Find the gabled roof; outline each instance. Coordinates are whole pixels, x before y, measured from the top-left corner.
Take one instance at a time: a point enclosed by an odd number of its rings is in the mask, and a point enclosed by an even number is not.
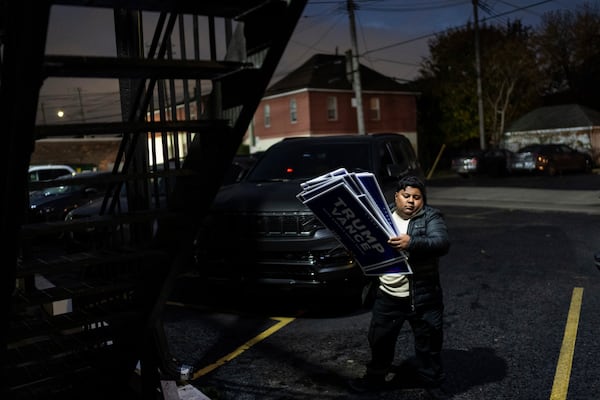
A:
[[[568,104],[564,105],[548,106],[538,108],[526,114],[512,123],[507,131],[509,132],[539,130],[600,126],[600,112],[594,110],[577,104]]]
[[[315,54],[302,65],[268,88],[265,94],[267,96],[295,90],[308,88],[314,89],[352,90],[352,84],[347,73],[347,60],[345,55],[338,55]],[[361,86],[362,90],[371,90],[396,92],[401,91],[408,91],[405,86],[388,77],[360,64]]]

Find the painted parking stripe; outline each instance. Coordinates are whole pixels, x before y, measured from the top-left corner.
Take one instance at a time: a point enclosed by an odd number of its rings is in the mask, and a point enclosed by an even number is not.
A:
[[[575,287],[573,292],[562,344],[555,374],[550,400],[565,400],[567,396],[572,364],[579,319],[583,293],[583,288]]]
[[[297,318],[293,318],[275,317],[271,319],[278,321],[277,323],[259,334],[242,345],[230,353],[219,359],[215,362],[195,372],[192,377],[192,381],[208,373],[230,361],[242,353],[287,325]]]

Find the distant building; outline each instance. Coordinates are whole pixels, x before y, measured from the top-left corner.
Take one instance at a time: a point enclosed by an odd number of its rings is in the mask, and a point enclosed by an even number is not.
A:
[[[277,141],[289,136],[311,136],[345,134],[358,134],[358,125],[350,62],[345,56],[317,54],[288,75],[268,88],[255,114],[253,122],[248,131],[246,141],[252,152],[264,150]],[[417,152],[417,108],[416,101],[417,93],[408,91],[398,82],[361,64],[360,69],[364,122],[366,134],[382,132],[393,132],[407,135]]]
[[[354,134],[358,134],[358,127],[355,94],[352,83],[351,61],[342,55],[316,54],[295,70],[268,88],[257,109],[252,123],[248,129],[244,143],[252,153],[263,151],[284,137]],[[418,93],[406,90],[405,86],[388,77],[360,64],[363,112],[366,134],[386,132],[400,133],[407,136],[418,155],[417,124],[417,99]],[[67,153],[58,155],[55,141],[38,141],[33,156],[34,161],[48,163],[89,164],[100,170],[112,169],[110,162],[116,153],[120,138],[116,138],[111,142],[88,138],[65,138],[61,144]],[[158,132],[148,137],[149,147],[163,148],[162,135]],[[177,119],[186,119],[184,105],[178,105],[175,110]],[[192,119],[197,117],[197,102],[192,102],[189,111]],[[151,162],[160,163],[164,161],[159,153],[156,160],[151,152],[149,158]],[[160,121],[161,115],[156,111],[152,120]],[[166,119],[171,119],[170,111],[167,107]],[[185,154],[186,148],[180,148],[178,153]],[[187,142],[183,139],[178,142],[181,147]],[[172,150],[173,142],[165,144]],[[64,141],[72,142],[66,147]]]
[[[593,158],[596,165],[600,165],[600,112],[577,104],[567,104],[552,106],[540,107],[526,114],[512,123],[503,136],[502,147],[515,151],[528,144],[547,143],[564,143],[578,150],[589,153]]]

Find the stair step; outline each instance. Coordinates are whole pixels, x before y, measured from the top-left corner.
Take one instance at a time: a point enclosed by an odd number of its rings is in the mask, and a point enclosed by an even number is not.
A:
[[[212,134],[225,134],[230,130],[227,120],[218,120],[198,120],[176,121],[149,121],[115,122],[77,123],[56,125],[36,125],[35,130],[36,140],[54,137],[65,137],[92,136],[118,135],[134,133],[147,135],[148,132],[208,132]]]
[[[186,13],[227,18],[237,18],[247,12],[258,9],[262,6],[272,2],[261,0],[223,0],[218,2],[210,1],[180,1],[146,0],[142,1],[136,0],[89,0],[85,1],[77,0],[55,0],[52,4],[62,5],[100,7],[103,8],[118,8],[162,12]]]
[[[68,393],[87,391],[93,392],[93,385],[103,381],[110,386],[115,382],[111,382],[110,374],[124,366],[118,365],[119,359],[118,346],[115,345],[115,338],[110,327],[102,326],[94,329],[81,330],[80,332],[63,337],[55,337],[51,340],[35,343],[17,348],[8,348],[7,353],[7,373],[8,391],[14,394],[14,398],[41,398],[45,399],[62,398],[69,398]],[[43,390],[51,391],[44,396]],[[90,398],[86,396],[80,398]]]
[[[16,271],[16,278],[23,278],[30,277],[36,274],[54,274],[69,271],[76,269],[83,273],[85,269],[97,266],[106,265],[129,264],[135,261],[151,260],[153,263],[157,260],[164,259],[165,253],[161,251],[152,249],[131,249],[125,248],[120,250],[89,252],[81,252],[69,254],[57,255],[53,257],[45,257],[23,262],[18,267]]]
[[[239,62],[202,60],[198,61],[192,60],[175,60],[157,59],[101,57],[97,56],[69,56],[47,55],[44,60],[43,68],[46,75],[52,77],[110,78],[163,79],[208,79],[213,80],[232,73],[239,69],[252,68],[252,64]]]
[[[132,317],[136,312],[122,304],[111,304],[84,309],[80,309],[70,312],[57,315],[51,315],[39,309],[38,312],[27,318],[11,321],[9,325],[7,340],[9,347],[18,347],[19,343],[38,340],[45,337],[56,335],[62,335],[67,331],[80,328],[86,326],[92,326],[104,323],[110,323]]]
[[[26,343],[22,342],[17,346],[9,344],[7,352],[7,362],[9,369],[18,368],[32,367],[36,365],[46,365],[57,361],[61,359],[72,359],[74,354],[97,351],[99,348],[112,346],[111,342],[114,338],[114,333],[108,325],[101,324],[92,328],[86,327],[81,327],[77,332],[73,331],[68,334],[61,335],[57,333],[46,337],[38,337]]]
[[[84,281],[70,287],[62,286],[57,286],[42,290],[30,291],[26,293],[19,292],[15,298],[15,308],[17,312],[21,307],[25,308],[33,306],[49,304],[65,300],[75,300],[78,298],[94,296],[96,297],[101,295],[105,297],[116,296],[121,293],[125,293],[134,291],[138,285],[132,281],[123,281],[115,282],[95,280],[96,281]]]

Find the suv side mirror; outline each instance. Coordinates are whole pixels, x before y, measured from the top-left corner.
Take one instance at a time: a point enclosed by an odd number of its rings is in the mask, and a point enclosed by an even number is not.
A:
[[[386,171],[388,176],[394,178],[398,178],[402,176],[405,170],[398,164],[388,164],[386,167]]]

